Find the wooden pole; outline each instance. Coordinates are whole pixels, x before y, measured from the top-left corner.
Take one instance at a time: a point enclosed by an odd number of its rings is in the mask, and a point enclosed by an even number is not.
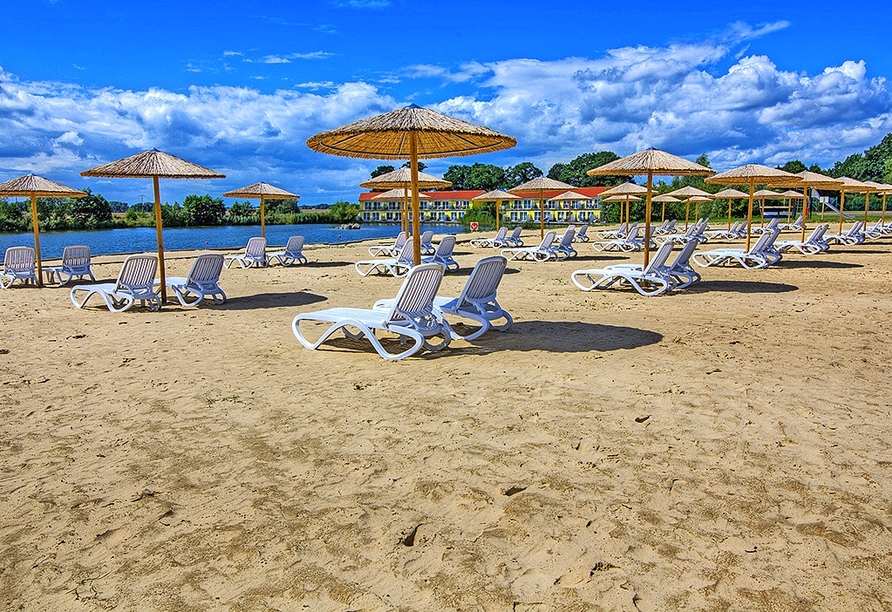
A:
[[[545,211],[544,196],[544,192],[541,188],[539,193],[540,197],[540,240],[544,240],[544,221]]]
[[[685,231],[687,231],[689,223],[689,217],[690,199],[689,199],[687,200],[686,201],[686,205],[685,226]]]
[[[153,183],[155,203],[154,205],[158,252],[158,257],[161,297],[162,304],[166,301],[167,296],[166,285],[166,278],[164,258],[164,252],[162,230],[162,218],[160,198],[159,176],[153,176]]]
[[[751,230],[753,211],[754,204],[753,200],[754,196],[754,191],[755,179],[751,177],[750,182],[750,188],[748,208],[747,219],[747,231],[745,248],[746,252],[749,252],[751,244]]]
[[[843,213],[845,201],[845,188],[843,187],[840,191],[839,212],[838,229],[838,233],[842,235],[843,221]]]
[[[496,213],[495,228],[498,233],[500,221],[500,201],[496,199]]]
[[[410,208],[409,199],[409,190],[412,182],[404,185],[403,202],[403,207],[401,213],[400,228],[406,233],[407,237],[409,233],[409,212]]]
[[[652,185],[653,171],[649,169],[647,177],[647,188],[645,212],[645,225],[644,246],[643,267],[646,268],[649,262],[651,231],[652,194]]]
[[[869,192],[865,192],[865,197],[864,220],[865,229],[866,231],[866,226],[868,222],[868,216],[869,200],[870,192],[868,191]]]
[[[808,184],[806,183],[803,189],[803,196],[802,219],[802,224],[800,242],[805,242],[806,213],[807,206],[808,202]]]
[[[415,132],[410,132],[409,136],[410,152],[410,164],[412,199],[412,221],[413,261],[416,266],[421,264],[420,239],[420,208],[418,188],[418,166],[417,143],[417,136]]]
[[[883,192],[882,210],[881,213],[881,225],[885,225],[886,202],[887,193],[888,192]]]
[[[265,238],[265,199],[263,195],[261,195],[260,200],[260,218],[261,236]]]
[[[37,274],[37,286],[42,287],[43,282],[41,253],[39,239],[39,225],[36,196],[32,191],[31,197],[32,227],[35,247]]]
[[[732,204],[732,200],[729,196],[728,201],[728,217],[727,221],[728,225],[728,230],[732,229],[731,228],[731,224]]]

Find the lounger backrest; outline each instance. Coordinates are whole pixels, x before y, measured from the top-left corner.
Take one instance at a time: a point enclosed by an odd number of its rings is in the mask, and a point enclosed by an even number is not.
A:
[[[416,266],[409,271],[395,299],[392,307],[388,315],[388,320],[395,321],[407,319],[415,320],[430,314],[433,310],[433,302],[442,280],[445,268],[438,264],[430,263]]]
[[[155,275],[157,270],[158,260],[156,256],[152,255],[130,255],[124,261],[116,283],[116,291],[123,289],[135,292],[140,290],[151,289],[155,281]]]
[[[686,242],[676,257],[669,270],[678,269],[682,269],[688,266],[690,258],[693,253],[696,249],[699,243],[699,240],[691,240]]]
[[[629,240],[635,240],[639,238],[639,233],[640,228],[637,224],[633,224],[632,228],[628,235],[626,239]]]
[[[654,272],[664,266],[672,250],[674,243],[672,240],[666,240],[659,248],[653,258],[649,261],[648,266],[644,269],[644,273],[649,274]]]
[[[546,232],[543,239],[538,248],[540,250],[546,250],[550,249],[555,237],[556,233],[550,230],[551,231]]]
[[[590,224],[586,223],[581,226],[579,231],[576,233],[576,237],[585,237]]]
[[[422,245],[430,244],[432,240],[434,235],[433,231],[428,230],[422,233],[421,236],[420,241]]]
[[[34,249],[30,247],[8,247],[5,253],[4,262],[4,268],[6,272],[25,272],[34,271],[36,258]]]
[[[285,248],[285,252],[288,253],[298,254],[301,253],[303,247],[306,239],[302,236],[291,236],[288,241]]]
[[[85,245],[72,245],[64,247],[62,262],[62,268],[83,268],[89,266],[91,262],[91,254],[90,247]]]
[[[574,238],[575,234],[575,230],[573,226],[569,226],[562,236],[562,237],[558,246],[565,247],[569,246],[572,242]]]
[[[224,264],[224,259],[223,255],[217,254],[200,254],[195,260],[188,276],[189,280],[199,284],[214,283],[218,282],[220,277],[221,271]]]
[[[522,226],[518,226],[514,228],[510,237],[512,240],[517,239],[519,238],[522,232]]]
[[[507,232],[507,227],[502,226],[497,232],[493,240],[496,241],[501,241],[505,239]]]
[[[749,252],[752,253],[759,253],[772,243],[776,233],[771,231],[767,231],[762,233],[757,241],[751,248]]]
[[[500,256],[493,256],[479,260],[472,271],[459,297],[458,303],[462,305],[466,301],[476,302],[489,300],[494,298],[507,265],[507,258]]]
[[[252,257],[261,258],[265,257],[265,253],[267,241],[264,237],[253,237],[248,240],[245,253],[247,257]]]
[[[401,247],[399,252],[397,256],[397,260],[402,263],[414,264],[414,253],[413,242],[406,240]]]
[[[814,233],[814,237],[810,239],[813,242],[818,243],[822,240],[824,235],[829,228],[829,224],[822,224],[824,225],[819,225],[816,229]]]
[[[456,235],[445,235],[440,241],[435,252],[434,257],[436,258],[451,257],[453,252],[456,241]]]
[[[393,246],[393,250],[397,250],[402,248],[407,241],[408,237],[406,232],[400,231],[396,238]]]

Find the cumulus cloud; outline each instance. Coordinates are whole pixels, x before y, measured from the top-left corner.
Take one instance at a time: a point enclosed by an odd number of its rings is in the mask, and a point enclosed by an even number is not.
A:
[[[518,138],[517,149],[486,156],[479,161],[504,165],[530,160],[544,170],[586,152],[610,149],[623,156],[652,145],[691,158],[705,151],[719,170],[749,162],[776,164],[795,158],[826,165],[873,145],[892,130],[892,99],[886,79],[871,76],[864,61],[847,61],[812,75],[781,70],[768,56],[748,55],[734,59],[735,48],[722,42],[617,48],[595,58],[575,57],[549,61],[523,58],[458,66],[416,65],[401,69],[399,88],[423,79],[438,81],[452,96],[429,106],[452,116],[483,124]],[[389,93],[397,84],[358,82],[306,82],[289,89],[262,92],[253,87],[194,87],[178,93],[156,88],[143,91],[86,88],[68,83],[23,82],[0,68],[0,168],[53,174],[57,181],[71,177],[73,185],[83,185],[77,171],[155,146],[228,174],[218,188],[231,188],[259,180],[269,180],[324,201],[356,197],[357,185],[379,161],[338,158],[312,152],[303,144],[311,134],[401,106],[412,94],[398,100]],[[472,163],[462,160],[429,160],[433,172],[441,172],[450,163]],[[753,35],[781,25],[752,28]]]

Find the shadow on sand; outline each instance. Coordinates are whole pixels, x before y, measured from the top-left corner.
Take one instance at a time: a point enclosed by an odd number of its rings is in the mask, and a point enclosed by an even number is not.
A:
[[[790,284],[758,281],[709,280],[699,282],[683,290],[690,293],[719,292],[756,293],[784,293],[798,290],[798,287]]]
[[[506,332],[490,331],[474,342],[473,348],[465,348],[458,343],[448,351],[456,354],[469,353],[480,354],[501,351],[544,351],[556,353],[603,352],[638,348],[659,343],[663,338],[662,334],[648,330],[629,327],[580,322],[525,321],[516,323]]]
[[[276,308],[300,306],[305,306],[325,301],[329,298],[319,295],[301,291],[291,291],[279,293],[262,293],[253,295],[231,298],[230,297],[224,305],[214,307],[221,310],[252,310],[268,308]]]
[[[795,269],[802,268],[829,269],[839,269],[860,268],[864,267],[862,264],[814,259],[798,259],[794,260],[786,258],[774,265],[774,267]]]

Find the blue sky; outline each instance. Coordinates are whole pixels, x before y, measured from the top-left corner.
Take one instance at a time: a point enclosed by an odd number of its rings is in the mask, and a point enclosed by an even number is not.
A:
[[[720,171],[747,162],[774,164],[796,158],[825,166],[873,145],[892,130],[892,54],[887,52],[892,13],[887,2],[713,2],[695,9],[691,3],[643,0],[633,4],[567,1],[554,3],[372,0],[319,0],[294,3],[253,0],[212,2],[159,0],[151,4],[98,0],[4,0],[4,22],[16,24],[0,42],[0,181],[30,172],[131,203],[151,196],[148,181],[84,179],[80,170],[155,147],[227,174],[225,181],[163,181],[162,196],[172,202],[191,192],[216,194],[261,180],[301,194],[304,205],[357,198],[358,186],[381,161],[334,157],[312,152],[304,144],[309,135],[413,102],[517,137],[518,147],[490,155],[429,161],[429,171],[440,175],[450,164],[482,162],[506,166],[530,160],[544,171],[583,153],[608,149],[624,156],[651,145],[692,159],[706,152]]]

